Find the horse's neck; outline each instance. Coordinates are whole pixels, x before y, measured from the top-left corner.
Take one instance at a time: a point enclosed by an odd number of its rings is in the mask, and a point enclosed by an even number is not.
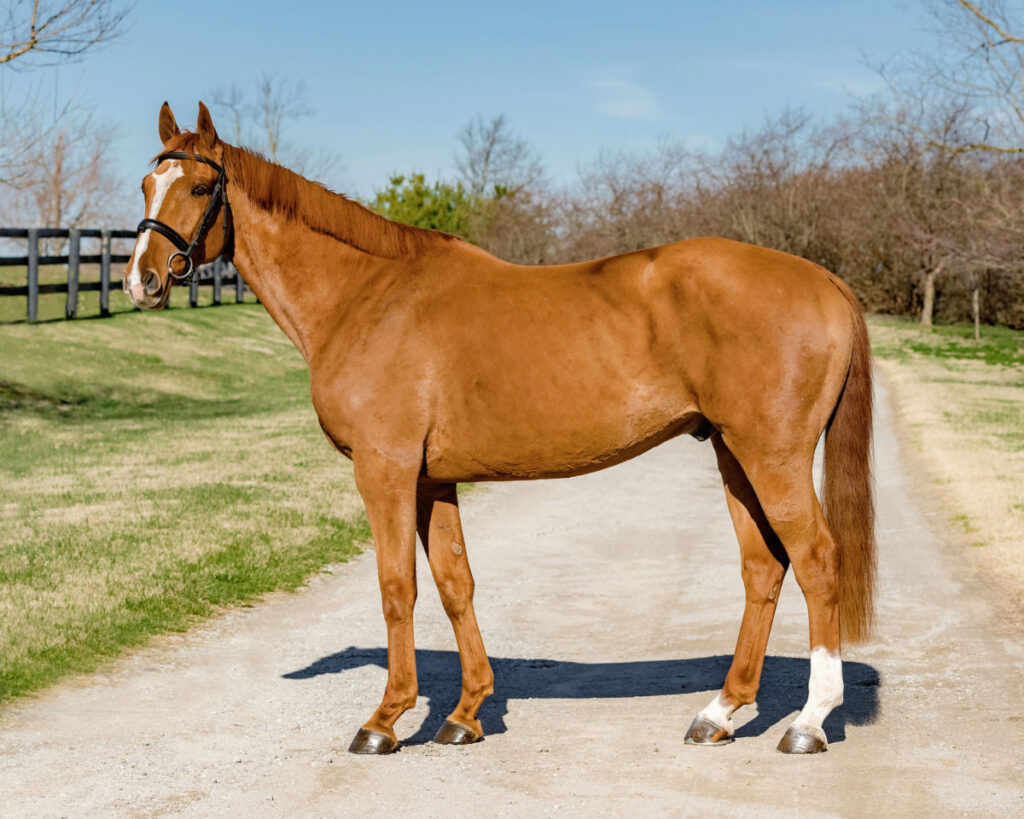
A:
[[[308,361],[325,340],[323,335],[336,328],[330,318],[338,316],[357,291],[385,265],[394,264],[394,260],[375,259],[339,241],[315,232],[306,226],[259,208],[245,197],[236,195],[232,200],[232,216],[235,227],[234,264],[267,311]]]

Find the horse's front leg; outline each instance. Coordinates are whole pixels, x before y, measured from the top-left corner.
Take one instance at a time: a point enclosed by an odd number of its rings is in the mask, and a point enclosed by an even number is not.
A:
[[[374,541],[384,617],[387,625],[388,647],[388,678],[383,700],[375,713],[358,732],[349,749],[352,753],[383,754],[397,750],[398,742],[393,727],[398,717],[415,705],[418,691],[413,628],[413,611],[416,598],[415,555],[416,523],[416,491],[420,455],[397,459],[376,452],[365,455],[354,453],[353,461],[357,487],[364,502]]]
[[[493,691],[494,678],[486,653],[473,608],[474,581],[470,570],[459,511],[456,486],[452,483],[436,486],[420,486],[418,501],[418,528],[444,608],[453,626],[462,666],[462,695],[456,708],[437,732],[434,741],[444,744],[467,744],[483,739],[483,730],[477,716],[481,704]]]

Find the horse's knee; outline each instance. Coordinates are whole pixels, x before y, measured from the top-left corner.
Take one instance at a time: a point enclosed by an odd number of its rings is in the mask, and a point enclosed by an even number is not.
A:
[[[437,584],[443,607],[450,618],[461,618],[472,603],[474,588],[472,581],[455,578],[439,578]]]
[[[743,558],[741,568],[747,602],[762,604],[776,600],[784,574],[784,567],[776,561],[769,561],[762,558]]]
[[[387,580],[381,583],[382,604],[384,616],[387,622],[403,622],[411,620],[416,599],[416,586],[404,580]]]

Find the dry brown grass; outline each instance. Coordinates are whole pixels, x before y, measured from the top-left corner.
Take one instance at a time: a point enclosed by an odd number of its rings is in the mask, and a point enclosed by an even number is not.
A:
[[[906,322],[876,319],[870,323],[877,364],[887,378],[897,407],[898,420],[923,475],[924,487],[937,501],[967,555],[1017,605],[1024,608],[1024,365],[1018,362],[1024,350],[1024,333],[986,329],[982,341],[991,348],[986,354],[955,328],[926,329]]]

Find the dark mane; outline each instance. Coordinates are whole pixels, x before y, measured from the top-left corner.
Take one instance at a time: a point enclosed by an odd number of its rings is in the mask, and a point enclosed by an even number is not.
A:
[[[413,227],[390,221],[356,202],[271,161],[252,151],[221,142],[229,185],[238,185],[258,207],[305,225],[316,232],[332,237],[366,253],[391,259],[413,254],[440,241],[451,241],[453,237],[440,232]],[[199,135],[186,131],[171,140],[164,149],[200,153]]]

